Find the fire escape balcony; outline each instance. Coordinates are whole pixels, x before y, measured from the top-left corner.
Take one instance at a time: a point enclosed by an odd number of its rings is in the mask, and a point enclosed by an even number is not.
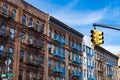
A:
[[[113,66],[113,62],[110,61],[105,64],[109,67],[112,67]]]
[[[60,73],[64,74],[65,72],[65,68],[63,68],[56,66],[58,67],[55,67],[52,69],[53,73]]]
[[[95,77],[91,75],[89,77],[88,75],[88,80],[95,80]]]
[[[53,56],[56,57],[60,58],[61,59],[65,59],[65,53],[60,51],[56,51],[54,50]]]
[[[73,71],[72,74],[73,77],[82,77],[82,72],[77,71]]]
[[[61,39],[59,35],[56,35],[56,37],[54,37],[54,41],[58,43],[61,43]]]
[[[108,73],[108,77],[109,75],[110,77],[114,75],[113,71],[109,71]]]
[[[92,57],[93,55],[93,53],[91,52],[87,52],[87,55]]]
[[[72,61],[73,63],[82,64],[82,59],[77,58],[73,58]]]
[[[0,15],[1,15],[7,18],[12,18],[12,13],[8,10],[6,10],[1,7],[0,8]]]
[[[92,63],[93,64],[89,63],[88,62],[87,67],[89,67],[93,69],[94,68],[94,64]]]
[[[80,45],[79,45],[75,43],[72,44],[72,49],[78,51],[80,51]]]

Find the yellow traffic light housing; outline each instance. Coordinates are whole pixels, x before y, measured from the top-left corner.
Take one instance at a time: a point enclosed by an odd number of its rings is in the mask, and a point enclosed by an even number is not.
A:
[[[90,35],[91,39],[92,46],[94,46],[99,45],[104,43],[103,38],[104,40],[103,33],[103,32],[96,30],[91,30],[90,33],[91,31],[91,37]]]
[[[90,30],[91,34],[90,38],[91,36],[91,42],[94,47],[97,43],[97,30],[92,30],[91,31]]]
[[[104,33],[100,31],[97,31],[97,45],[104,44],[103,38],[104,39],[103,35]]]

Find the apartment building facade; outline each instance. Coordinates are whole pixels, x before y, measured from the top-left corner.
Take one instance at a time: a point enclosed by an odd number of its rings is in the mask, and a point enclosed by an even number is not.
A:
[[[95,47],[91,46],[90,38],[88,36],[84,36],[83,39],[82,44],[83,58],[83,80],[95,80],[95,76],[94,69],[95,68],[94,63],[95,63],[94,60],[94,48]]]
[[[47,43],[48,49],[47,48],[48,52],[48,69],[46,69],[47,75],[46,74],[46,79],[44,80],[83,80],[82,77],[82,61],[83,55],[81,47],[82,43],[83,34],[80,33],[76,31],[60,21],[51,16],[50,16],[49,20],[48,41],[48,45]]]
[[[0,74],[2,78],[8,78],[14,80],[43,80],[44,75],[44,71],[45,69],[43,65],[44,65],[45,53],[45,48],[44,43],[46,43],[45,39],[46,31],[48,24],[48,14],[45,13],[39,10],[31,5],[27,3],[23,0],[0,0]]]
[[[95,57],[94,55],[95,59],[95,80],[118,80],[118,59],[120,58],[110,52],[106,50],[100,46],[97,46],[94,48],[95,52]]]
[[[117,57],[112,54],[111,54],[102,48],[96,48],[95,47],[96,51],[94,55],[94,50],[92,46],[91,47],[90,42],[88,38],[83,39],[84,35],[75,30],[71,28],[67,25],[53,17],[41,11],[23,0],[0,0],[0,75],[4,74],[9,73],[14,74],[11,76],[9,76],[10,79],[15,80],[103,80],[100,78],[98,78],[100,73],[96,73],[97,72],[93,70],[97,70],[97,65],[95,68],[94,66],[95,64],[99,64],[98,60],[94,59],[98,53],[102,53],[101,54],[105,53],[105,58],[109,58],[109,60],[113,61],[112,63],[116,63],[118,57]],[[117,64],[113,64],[114,66],[115,67],[108,65],[110,64],[103,64],[107,66],[107,67],[106,71],[110,70],[110,77],[104,78],[104,80],[108,79],[109,80],[112,74],[111,69],[115,71],[117,70],[116,65]],[[116,75],[112,76],[112,80],[116,80],[114,76]],[[7,76],[2,76],[0,77],[4,78],[8,77],[8,74],[7,75]],[[95,73],[97,77],[94,77]],[[113,60],[110,59],[113,58]]]
[[[117,54],[118,58],[119,56],[118,65],[118,80],[120,80],[120,54]]]

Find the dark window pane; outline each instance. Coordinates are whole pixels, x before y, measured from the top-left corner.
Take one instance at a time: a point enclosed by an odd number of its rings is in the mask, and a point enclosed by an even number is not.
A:
[[[26,16],[24,14],[22,17],[22,24],[25,25],[26,25]]]

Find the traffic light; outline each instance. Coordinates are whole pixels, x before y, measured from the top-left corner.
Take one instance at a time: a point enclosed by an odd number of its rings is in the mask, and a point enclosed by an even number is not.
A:
[[[104,39],[103,35],[104,33],[100,31],[97,31],[97,45],[104,44],[103,38]]]
[[[91,30],[90,33],[91,31],[91,36],[90,34],[92,46],[98,45],[97,44],[97,30]]]
[[[103,38],[104,40],[103,33],[103,32],[96,30],[91,30],[90,33],[91,31],[91,37],[90,35],[91,39],[92,46],[94,46],[99,45],[104,43]]]

